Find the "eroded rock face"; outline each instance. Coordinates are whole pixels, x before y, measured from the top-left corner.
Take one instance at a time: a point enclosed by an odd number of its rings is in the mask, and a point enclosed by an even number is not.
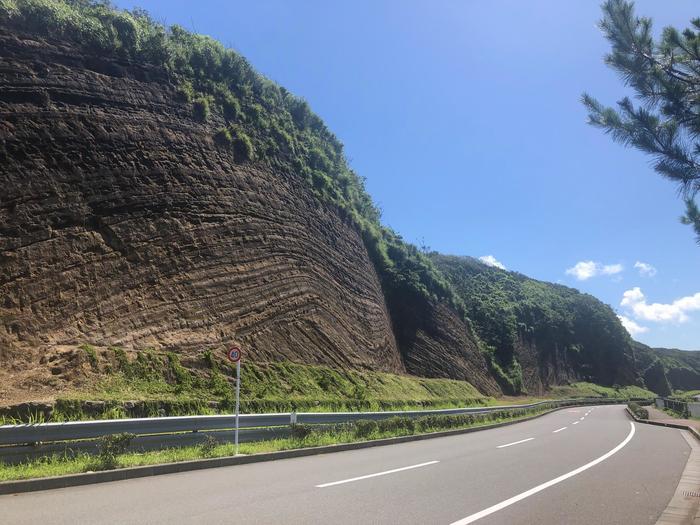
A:
[[[70,349],[82,343],[131,348],[158,347],[187,355],[237,342],[245,347],[248,358],[259,361],[282,360],[467,380],[488,395],[500,393],[466,324],[447,306],[427,303],[389,314],[379,280],[358,231],[338,210],[319,201],[297,175],[265,162],[236,163],[229,148],[218,146],[212,137],[224,122],[215,114],[205,123],[194,121],[190,105],[179,101],[165,73],[158,68],[88,55],[64,42],[50,42],[0,27],[0,321],[0,403],[14,387],[22,394],[11,401],[47,398],[40,392],[80,382],[80,366],[70,367]],[[60,363],[50,369],[40,363]]]
[[[571,363],[569,363],[566,348],[562,348],[555,342],[544,342],[519,337],[515,349],[516,355],[523,372],[523,385],[528,393],[534,395],[545,395],[549,387],[578,381],[579,379]]]
[[[402,321],[398,323],[402,330],[396,333],[407,370],[416,375],[430,377],[445,377],[468,380],[483,393],[490,395],[500,395],[501,390],[489,371],[485,358],[479,349],[471,332],[463,320],[451,309],[443,304],[425,304],[423,310],[408,312],[404,311]]]
[[[196,123],[187,104],[179,103],[161,71],[96,59],[81,59],[76,49],[3,32],[0,36],[0,308],[1,361],[6,372],[22,354],[29,362],[52,346],[89,342],[100,345],[157,346],[184,352],[220,347],[234,341],[245,346],[249,358],[262,361],[279,359],[398,372],[405,371],[395,343],[379,281],[356,228],[314,197],[294,174],[276,171],[261,164],[235,164],[229,150],[217,146],[212,138],[217,122]]]

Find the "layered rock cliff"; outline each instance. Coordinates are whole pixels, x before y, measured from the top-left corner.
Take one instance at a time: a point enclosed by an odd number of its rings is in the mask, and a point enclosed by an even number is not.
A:
[[[163,68],[90,53],[69,42],[40,38],[8,26],[0,29],[0,254],[0,359],[4,385],[39,389],[44,375],[57,388],[62,374],[73,381],[69,365],[52,377],[44,365],[48,355],[85,342],[106,346],[167,348],[183,354],[240,343],[251,360],[262,361],[286,360],[469,380],[487,394],[499,391],[478,348],[459,316],[436,303],[400,328],[403,342],[398,347],[379,279],[357,227],[335,207],[321,201],[297,174],[264,162],[237,163],[233,152],[215,141],[215,132],[224,119],[214,112],[204,123],[194,118],[191,104],[181,100]],[[25,370],[39,371],[28,377]]]

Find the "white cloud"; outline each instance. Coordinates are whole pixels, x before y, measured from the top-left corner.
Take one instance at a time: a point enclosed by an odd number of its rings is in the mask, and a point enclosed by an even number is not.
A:
[[[635,318],[655,322],[671,322],[682,323],[689,320],[688,312],[700,310],[700,292],[690,296],[680,298],[668,304],[658,303],[647,304],[646,298],[638,286],[624,292],[621,305],[634,314]]]
[[[640,276],[647,277],[652,277],[656,275],[657,271],[655,267],[650,264],[639,261],[634,263],[634,268],[638,269]]]
[[[612,264],[608,265],[588,260],[590,261],[581,261],[572,267],[566,270],[566,275],[572,275],[578,280],[583,281],[597,276],[606,275],[613,275],[621,273],[624,269],[622,264]]]
[[[629,333],[631,336],[635,336],[639,334],[647,332],[649,329],[636,323],[636,322],[622,315],[618,315],[618,317],[624,327]]]
[[[492,255],[479,256],[479,260],[486,265],[498,268],[502,270],[506,270],[505,265],[499,261]]]

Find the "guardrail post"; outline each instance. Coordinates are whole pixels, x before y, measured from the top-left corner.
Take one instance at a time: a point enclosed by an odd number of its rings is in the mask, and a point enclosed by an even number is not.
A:
[[[297,421],[297,415],[296,411],[292,411],[290,414],[290,425],[296,425]]]

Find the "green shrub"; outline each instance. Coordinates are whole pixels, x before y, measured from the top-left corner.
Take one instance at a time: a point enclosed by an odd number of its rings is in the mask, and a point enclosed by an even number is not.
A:
[[[633,402],[628,403],[628,407],[633,414],[637,417],[641,419],[649,419],[649,415],[648,410],[642,407],[638,403]]]
[[[259,127],[263,127],[267,124],[266,119],[266,113],[263,107],[259,104],[251,104],[246,107],[246,113],[251,123]]]
[[[241,109],[239,101],[235,97],[234,95],[227,91],[223,96],[222,105],[223,114],[226,120],[231,121],[235,121],[239,117],[241,113]]]
[[[361,420],[354,422],[354,433],[356,437],[361,438],[367,438],[378,430],[378,425],[376,421],[372,420]]]
[[[191,382],[191,378],[190,374],[186,368],[182,366],[177,355],[172,352],[168,352],[167,355],[170,373],[171,373],[174,379],[176,384],[184,386],[189,386]]]
[[[234,153],[235,157],[238,162],[245,162],[253,159],[254,155],[254,149],[253,144],[249,136],[239,129],[235,130],[234,147]]]
[[[117,362],[117,366],[118,370],[129,376],[131,372],[131,366],[125,351],[119,347],[113,347],[112,350],[115,356]]]
[[[298,440],[302,440],[306,438],[313,432],[313,428],[309,425],[305,424],[291,424],[291,438]]]
[[[200,122],[204,122],[208,120],[210,114],[210,110],[209,99],[206,97],[198,97],[192,102],[193,108],[193,115],[196,120]]]
[[[178,98],[184,102],[193,102],[195,95],[194,89],[191,82],[182,82],[177,88],[177,94]]]
[[[379,432],[388,432],[392,433],[397,432],[404,432],[413,433],[415,430],[415,420],[412,418],[404,416],[397,416],[391,418],[379,420],[377,423]]]
[[[107,435],[100,438],[99,445],[99,452],[97,457],[97,461],[94,466],[95,470],[110,470],[118,467],[118,457],[125,453],[135,435],[127,433]]]
[[[204,457],[213,457],[215,449],[219,446],[219,442],[212,434],[207,434],[203,442],[200,446],[201,452]]]
[[[97,354],[95,348],[91,345],[87,344],[83,344],[78,347],[84,351],[92,368],[96,370],[98,367],[98,361]]]
[[[222,146],[229,146],[232,144],[233,140],[232,136],[228,128],[221,128],[215,133],[214,138],[216,143]]]
[[[363,400],[367,398],[367,390],[365,386],[360,384],[356,384],[353,388],[351,395],[351,398],[354,399],[359,400]]]

